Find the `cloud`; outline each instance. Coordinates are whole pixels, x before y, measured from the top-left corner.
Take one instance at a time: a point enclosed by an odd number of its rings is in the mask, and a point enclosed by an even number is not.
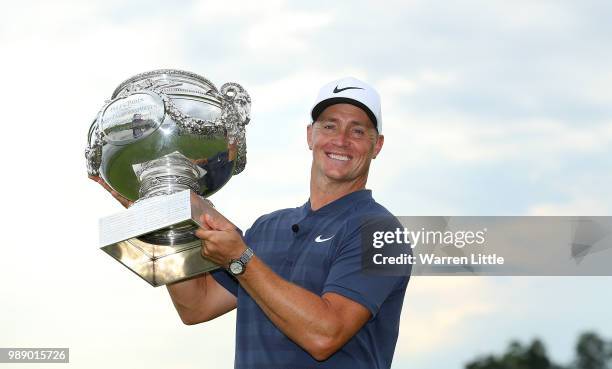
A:
[[[241,53],[249,59],[254,59],[262,62],[265,57],[267,62],[275,64],[284,62],[284,60],[275,60],[269,58],[284,58],[301,55],[311,52],[314,45],[310,42],[309,35],[318,32],[333,21],[333,16],[327,11],[310,11],[298,10],[290,7],[288,2],[280,0],[266,0],[255,3],[243,2],[234,2],[228,4],[211,1],[202,1],[195,4],[194,9],[194,21],[199,17],[203,17],[209,22],[221,24],[228,21],[241,28],[240,47]]]
[[[496,312],[501,308],[494,303],[491,297],[494,293],[493,285],[486,278],[456,277],[415,277],[410,280],[402,316],[400,333],[396,350],[399,361],[403,357],[407,358],[414,355],[427,355],[455,342],[468,339],[471,333],[470,324],[480,318]]]
[[[305,68],[294,74],[283,76],[277,79],[273,79],[264,83],[254,84],[251,89],[254,101],[258,101],[253,107],[253,113],[271,113],[276,112],[280,109],[289,107],[293,107],[297,105],[303,108],[303,120],[304,124],[309,123],[310,116],[308,116],[310,100],[314,101],[316,91],[324,81],[332,80],[334,77],[329,71],[315,70],[310,70]]]
[[[579,198],[572,198],[569,202],[559,203],[547,203],[535,204],[531,206],[528,212],[528,215],[539,216],[575,216],[579,215],[590,216],[609,216],[611,209],[609,205],[601,201],[601,199],[588,198],[584,198],[584,194],[580,194]]]
[[[599,163],[589,162],[581,162],[576,165],[581,165],[586,168],[582,170],[572,170],[573,174],[570,177],[562,175],[551,178],[551,180],[557,181],[557,186],[553,186],[554,191],[560,194],[555,201],[535,201],[528,207],[527,214],[539,216],[609,216],[612,212],[612,196],[609,190],[610,183],[612,183],[612,179],[606,166]]]
[[[442,156],[446,160],[464,162],[502,162],[508,160],[529,160],[536,156],[545,161],[551,158],[557,159],[566,155],[572,155],[580,153],[594,153],[605,152],[612,142],[612,123],[597,125],[587,130],[569,125],[563,122],[546,119],[527,119],[516,121],[487,122],[478,120],[470,121],[463,117],[448,117],[441,118],[407,118],[412,122],[418,122],[419,126],[412,129],[414,133],[411,147],[424,150],[422,158],[434,155]],[[411,130],[404,125],[403,130],[408,134]]]

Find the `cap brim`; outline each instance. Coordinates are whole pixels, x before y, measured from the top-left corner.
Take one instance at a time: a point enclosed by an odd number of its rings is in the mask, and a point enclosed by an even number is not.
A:
[[[378,133],[378,126],[376,117],[372,111],[364,104],[359,101],[350,98],[344,97],[334,97],[322,101],[317,104],[312,110],[311,116],[313,120],[313,122],[317,120],[320,114],[328,107],[332,105],[337,104],[345,103],[353,105],[362,109],[368,116]]]

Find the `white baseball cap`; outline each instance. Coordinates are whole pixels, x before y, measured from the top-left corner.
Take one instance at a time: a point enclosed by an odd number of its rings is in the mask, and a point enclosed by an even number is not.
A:
[[[318,116],[328,107],[335,104],[344,103],[351,104],[360,108],[365,111],[379,133],[382,133],[382,121],[380,96],[373,87],[362,81],[352,77],[347,77],[333,81],[325,85],[321,88],[311,111],[311,115],[313,122],[317,120]]]

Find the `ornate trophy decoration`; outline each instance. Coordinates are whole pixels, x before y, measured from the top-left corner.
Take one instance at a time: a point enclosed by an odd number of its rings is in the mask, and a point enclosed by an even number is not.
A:
[[[214,269],[216,265],[201,256],[199,239],[193,235],[202,212],[217,213],[205,198],[219,190],[233,175],[242,172],[246,163],[245,127],[250,119],[250,97],[242,87],[235,83],[225,83],[219,90],[207,79],[194,73],[168,69],[148,72],[137,75],[121,83],[101,109],[89,130],[88,145],[85,151],[88,173],[101,177],[122,196],[135,202],[128,210],[100,220],[100,245],[102,249],[154,286],[164,285]]]

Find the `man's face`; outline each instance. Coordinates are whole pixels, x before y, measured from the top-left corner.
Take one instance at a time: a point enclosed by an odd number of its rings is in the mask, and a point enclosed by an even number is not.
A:
[[[365,186],[371,160],[380,152],[384,139],[382,135],[378,135],[374,126],[367,115],[362,109],[350,104],[336,104],[328,107],[321,113],[316,122],[308,127],[308,143],[313,152],[313,160],[312,175],[314,180],[323,179],[335,182],[355,183],[359,186]]]

